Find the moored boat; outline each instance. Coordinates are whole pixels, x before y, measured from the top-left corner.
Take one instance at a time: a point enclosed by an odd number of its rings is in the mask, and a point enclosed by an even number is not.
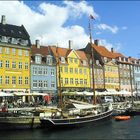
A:
[[[55,112],[55,113],[53,112],[51,116],[47,116],[46,118],[45,114],[41,113],[40,117],[41,127],[51,128],[53,127],[57,128],[55,127],[62,127],[79,126],[87,124],[91,124],[92,122],[92,124],[100,122],[111,118],[113,109],[112,108],[111,104],[109,107],[105,107],[105,108],[101,110],[103,111],[99,110],[95,110],[95,108],[93,109],[89,108],[85,110],[85,108],[78,111],[78,109],[73,110],[73,112],[74,113],[70,114],[71,111],[68,112],[70,113],[66,113],[68,114],[58,111],[60,112]]]
[[[113,118],[117,121],[123,121],[128,120],[132,117],[128,116],[116,116]]]

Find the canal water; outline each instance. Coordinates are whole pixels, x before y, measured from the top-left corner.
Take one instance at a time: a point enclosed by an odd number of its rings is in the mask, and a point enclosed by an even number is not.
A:
[[[136,117],[132,117],[130,120],[124,121],[122,121],[118,122],[112,119],[112,120],[104,122],[94,126],[90,125],[83,127],[70,129],[52,130],[39,129],[29,130],[20,130],[4,131],[0,131],[0,139],[3,140],[26,140],[30,139],[31,140],[41,140],[58,139],[62,140],[71,139],[80,139],[80,140],[84,139],[88,140],[101,139],[140,139],[140,116],[134,116]]]

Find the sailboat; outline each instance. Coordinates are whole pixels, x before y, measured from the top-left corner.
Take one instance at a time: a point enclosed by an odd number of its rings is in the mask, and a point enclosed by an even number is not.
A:
[[[64,103],[62,100],[61,86],[60,75],[60,71],[59,62],[57,62],[58,66],[59,76],[59,96],[60,98],[59,103],[59,108],[53,109],[52,113],[50,116],[46,116],[45,113],[41,113],[40,116],[40,118],[41,126],[46,128],[55,127],[64,127],[77,126],[89,124],[95,124],[104,120],[110,119],[113,111],[112,104],[108,104],[105,106],[100,106],[100,107],[96,105],[96,100],[94,82],[94,77],[93,62],[92,62],[92,66],[93,92],[93,100],[94,100],[93,104],[90,104],[77,101],[73,100],[69,100],[65,102],[65,106],[64,108]],[[90,41],[91,45],[92,46],[91,32],[90,34]],[[91,47],[92,53],[92,59],[93,61],[93,48]],[[90,24],[90,19],[89,21],[89,26]],[[58,55],[59,57],[59,54]]]

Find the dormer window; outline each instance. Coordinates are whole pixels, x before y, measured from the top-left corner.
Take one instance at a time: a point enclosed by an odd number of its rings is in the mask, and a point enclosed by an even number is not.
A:
[[[2,36],[2,42],[8,42],[8,41],[6,36]]]
[[[104,56],[104,61],[107,62],[107,58],[105,57]]]
[[[116,60],[114,59],[112,59],[112,61],[114,64]]]
[[[19,42],[21,45],[27,45],[28,43],[28,41],[26,40],[20,39]]]
[[[86,66],[87,64],[86,60],[83,60],[83,65]]]
[[[40,55],[36,55],[35,58],[35,63],[40,64],[41,64],[41,56]]]
[[[48,55],[46,59],[46,63],[49,65],[52,65],[52,56]]]
[[[96,64],[99,65],[99,60],[96,60]]]
[[[61,63],[65,63],[65,58],[63,57],[61,57]]]

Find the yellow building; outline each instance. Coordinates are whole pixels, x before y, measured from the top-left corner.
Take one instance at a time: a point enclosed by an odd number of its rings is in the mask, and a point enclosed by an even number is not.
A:
[[[0,89],[4,91],[29,91],[30,89],[30,46],[31,46],[30,42],[30,38],[26,30],[22,24],[22,26],[18,26],[7,24],[6,23],[5,16],[2,16],[2,19],[0,25]]]
[[[104,64],[106,65],[104,65],[105,71],[105,88],[108,89],[115,89],[119,90],[119,76],[118,69],[118,65],[111,61],[110,61]]]
[[[58,71],[59,69],[58,67],[60,67],[60,71],[61,85],[62,89],[65,90],[73,91],[77,90],[77,91],[89,89],[90,87],[90,80],[89,75],[90,71],[88,63],[88,60],[84,52],[82,51],[76,51],[72,49],[61,48],[51,47],[53,54],[57,61],[57,58],[59,58],[59,65],[57,67],[57,81],[58,81],[59,75]],[[58,83],[58,88],[59,86],[59,82],[56,83]]]

